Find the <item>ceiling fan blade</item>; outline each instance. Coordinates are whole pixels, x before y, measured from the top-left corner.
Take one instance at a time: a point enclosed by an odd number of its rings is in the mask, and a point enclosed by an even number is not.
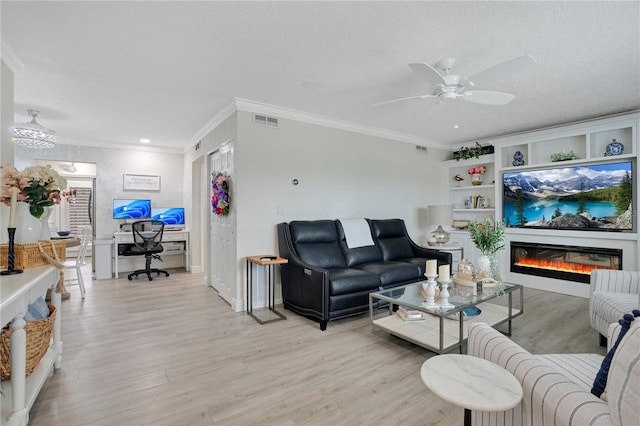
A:
[[[385,101],[373,104],[371,105],[374,106],[378,106],[400,102],[409,100],[420,99],[429,98],[433,98],[438,97],[435,95],[428,94],[424,95],[421,95],[413,96],[402,98]]]
[[[505,105],[511,102],[516,96],[512,94],[502,92],[490,91],[478,91],[474,90],[472,91],[465,91],[462,99],[469,102],[481,104],[496,105]]]
[[[434,85],[441,85],[445,86],[446,82],[440,73],[435,69],[429,65],[425,63],[413,63],[408,65],[416,74],[428,82]]]
[[[501,79],[507,78],[511,76],[519,73],[537,64],[536,60],[529,55],[523,55],[523,56],[515,58],[505,62],[496,65],[478,73],[468,79],[473,83],[473,85],[478,86],[492,83]]]

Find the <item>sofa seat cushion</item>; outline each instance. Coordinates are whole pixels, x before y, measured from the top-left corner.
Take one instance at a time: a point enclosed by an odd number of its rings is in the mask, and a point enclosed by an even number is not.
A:
[[[549,365],[561,373],[584,389],[590,392],[595,378],[604,359],[603,355],[587,353],[588,354],[556,354],[536,355]]]
[[[419,273],[419,269],[415,264],[392,261],[388,261],[386,262],[373,262],[356,266],[356,268],[378,275],[380,279],[380,283],[383,288],[393,284],[400,284],[417,280],[420,276]]]
[[[344,268],[342,269],[334,269],[329,271],[329,275],[330,287],[329,291],[331,296],[344,294],[375,291],[379,289],[381,282],[377,275],[360,269]]]
[[[409,263],[414,265],[418,267],[419,271],[418,276],[423,277],[426,271],[426,264],[427,258],[415,257],[411,257],[409,258],[405,258],[397,259],[398,262]]]

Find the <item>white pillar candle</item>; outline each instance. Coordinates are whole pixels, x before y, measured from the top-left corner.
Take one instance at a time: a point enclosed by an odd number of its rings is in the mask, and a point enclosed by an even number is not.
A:
[[[17,197],[18,189],[14,187],[15,188],[11,188],[10,208],[9,219],[8,228],[15,228],[15,221],[17,202]]]
[[[446,264],[448,265],[441,265],[439,268],[439,280],[442,281],[449,281],[450,279],[450,265]]]
[[[429,276],[436,276],[437,274],[437,260],[435,259],[431,259],[426,261],[426,275]]]

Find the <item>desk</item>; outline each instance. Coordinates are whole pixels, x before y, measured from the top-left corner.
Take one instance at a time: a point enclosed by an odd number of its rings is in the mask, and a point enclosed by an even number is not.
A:
[[[188,272],[190,267],[190,244],[188,231],[169,231],[165,230],[163,234],[162,243],[164,251],[160,254],[164,262],[162,266],[166,268],[179,267],[184,267]],[[113,270],[115,278],[118,278],[119,272],[128,271],[132,271],[137,269],[143,269],[144,256],[129,256],[124,263],[124,256],[120,255],[125,246],[133,245],[133,234],[130,230],[129,232],[115,232],[113,235],[114,242],[113,251]],[[133,265],[136,261],[141,263],[140,267],[138,268]]]
[[[523,396],[522,388],[518,380],[509,372],[500,366],[489,361],[469,355],[451,354],[446,354],[433,357],[424,362],[421,368],[421,377],[425,385],[438,396],[447,401],[465,408],[464,421],[465,426],[471,426],[471,410],[490,412],[496,412],[508,410],[519,404]]]
[[[26,269],[20,274],[2,277],[2,291],[0,297],[0,315],[2,327],[12,321],[13,332],[11,336],[11,379],[2,383],[2,399],[0,425],[27,425],[29,412],[44,383],[54,368],[60,368],[62,359],[61,320],[61,295],[54,292],[59,276],[59,270],[53,266],[41,266]],[[26,335],[24,328],[25,322],[23,318],[29,304],[35,301],[39,297],[45,295],[48,288],[52,290],[52,304],[56,307],[57,312],[53,330],[53,342],[43,358],[30,376],[25,378],[26,350]]]
[[[286,316],[276,310],[275,305],[274,274],[273,265],[284,264],[288,263],[288,259],[266,255],[260,255],[256,256],[249,256],[246,258],[247,276],[247,312],[261,324],[287,318]],[[260,266],[267,266],[268,270],[268,310],[279,316],[272,319],[264,320],[253,314],[253,279],[252,264]]]

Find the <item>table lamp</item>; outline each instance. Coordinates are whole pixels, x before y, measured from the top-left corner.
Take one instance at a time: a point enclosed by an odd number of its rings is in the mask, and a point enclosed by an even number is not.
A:
[[[431,205],[428,207],[429,217],[429,223],[438,228],[430,234],[436,238],[436,242],[438,245],[442,245],[448,242],[450,238],[450,234],[442,228],[442,225],[450,225],[453,219],[452,208],[450,205]]]

